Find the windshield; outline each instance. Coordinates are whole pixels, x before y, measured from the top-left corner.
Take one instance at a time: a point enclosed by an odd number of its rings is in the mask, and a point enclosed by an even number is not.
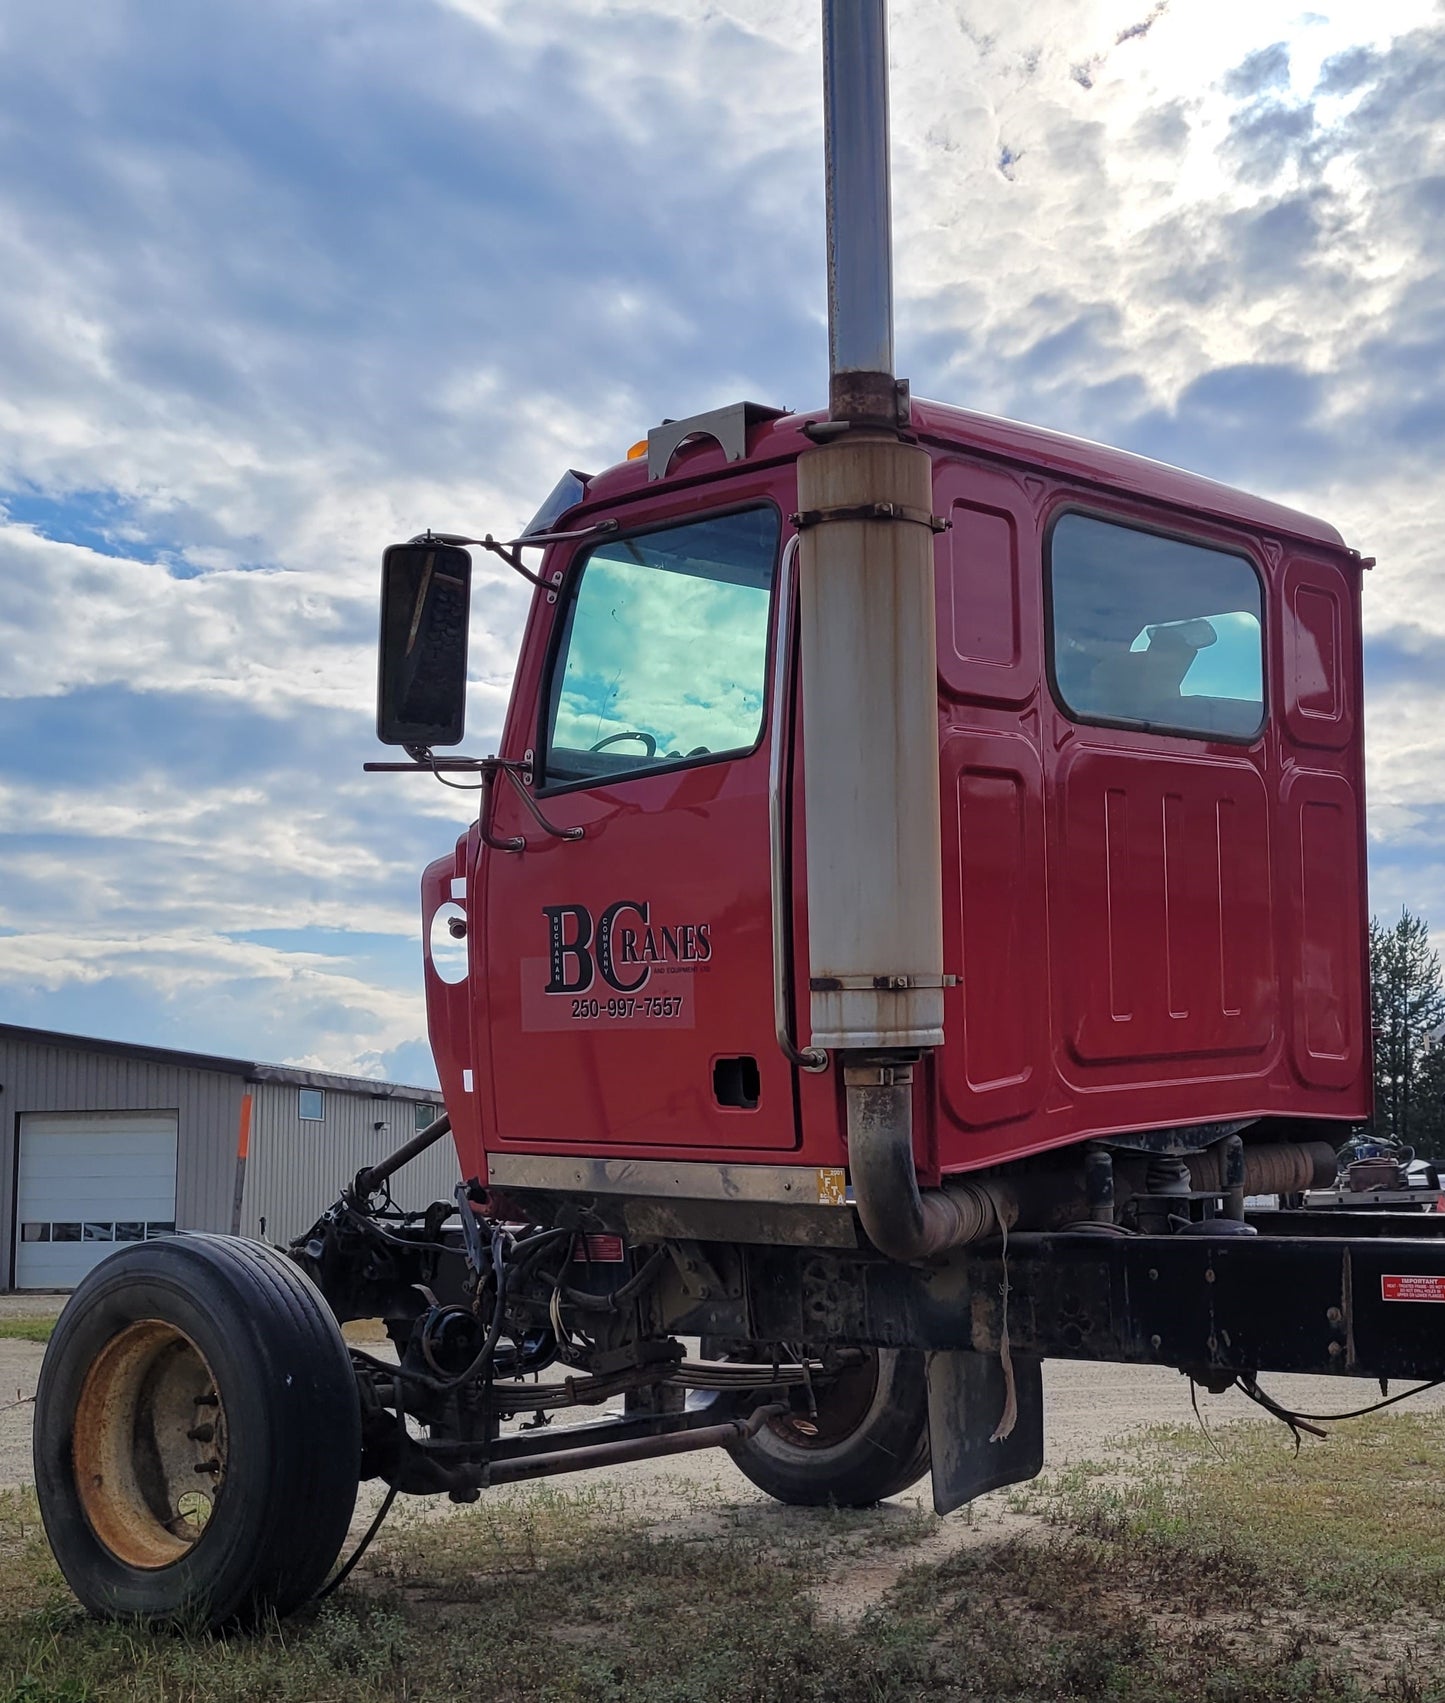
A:
[[[610,539],[590,549],[573,578],[573,589],[553,670],[543,768],[546,784],[558,785],[751,750],[762,730],[770,600],[779,531],[778,513],[768,506],[714,517],[622,539]]]

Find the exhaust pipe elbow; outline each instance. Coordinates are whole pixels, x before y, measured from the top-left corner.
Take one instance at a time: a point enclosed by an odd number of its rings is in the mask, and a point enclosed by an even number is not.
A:
[[[886,1256],[904,1263],[930,1258],[1011,1226],[1017,1215],[1016,1203],[995,1183],[967,1183],[926,1193],[920,1192],[912,1153],[912,1064],[886,1063],[844,1066],[849,1169],[855,1201],[864,1230],[875,1247]]]
[[[918,1262],[1015,1227],[1026,1208],[1029,1225],[1054,1224],[1061,1228],[1077,1218],[1075,1188],[1045,1179],[960,1181],[940,1190],[919,1190],[912,1141],[912,1065],[884,1059],[844,1065],[848,1161],[855,1202],[865,1234],[880,1253],[902,1263]],[[1336,1152],[1327,1142],[1319,1141],[1245,1144],[1243,1188],[1247,1194],[1294,1194],[1333,1180]],[[1192,1187],[1203,1191],[1226,1187],[1224,1151],[1221,1146],[1187,1156]]]
[[[1317,1140],[1308,1142],[1273,1142],[1246,1144],[1244,1148],[1244,1191],[1249,1195],[1298,1193],[1334,1182],[1337,1166],[1335,1149],[1326,1142]],[[1187,1162],[1193,1186],[1199,1190],[1223,1187],[1223,1156],[1217,1148],[1188,1156]]]

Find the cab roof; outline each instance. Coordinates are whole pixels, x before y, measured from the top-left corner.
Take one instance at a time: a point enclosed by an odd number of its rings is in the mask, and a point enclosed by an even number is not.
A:
[[[915,398],[908,435],[931,447],[952,448],[1243,525],[1257,531],[1279,533],[1337,550],[1346,547],[1336,528],[1313,516],[1153,459],[1046,428]],[[686,441],[672,456],[665,478],[649,482],[645,458],[614,465],[588,482],[586,505],[615,502],[651,489],[660,491],[716,476],[727,465],[720,444],[709,437]],[[783,414],[748,427],[746,466],[793,459],[815,445],[805,430],[828,419],[825,410],[806,414]]]

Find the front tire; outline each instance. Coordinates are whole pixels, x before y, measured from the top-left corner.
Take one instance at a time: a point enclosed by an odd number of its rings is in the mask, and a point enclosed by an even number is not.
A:
[[[930,1465],[926,1377],[922,1353],[899,1350],[866,1351],[863,1360],[817,1392],[817,1420],[795,1412],[769,1422],[758,1434],[730,1451],[736,1465],[755,1485],[788,1505],[866,1507],[904,1491],[928,1472]]]
[[[65,1578],[85,1608],[98,1615],[216,1626],[287,1613],[316,1593],[338,1555],[354,1509],[360,1466],[360,1409],[350,1358],[333,1315],[315,1287],[291,1261],[264,1244],[216,1235],[188,1235],[126,1246],[104,1261],[76,1288],[45,1353],[36,1397],[34,1455],[37,1494],[46,1534]]]

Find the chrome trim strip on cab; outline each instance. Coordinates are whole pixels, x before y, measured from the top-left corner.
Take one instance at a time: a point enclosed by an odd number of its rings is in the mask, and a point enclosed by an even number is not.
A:
[[[846,1177],[842,1167],[713,1164],[709,1163],[503,1154],[492,1153],[488,1161],[488,1183],[490,1188],[659,1197],[671,1199],[765,1203],[811,1207],[841,1207],[847,1205]]]
[[[795,569],[800,537],[795,533],[784,547],[779,568],[777,634],[772,693],[769,769],[769,821],[775,1032],[780,1049],[791,1064],[813,1073],[828,1069],[828,1054],[818,1048],[799,1049],[792,1034],[793,976],[791,931],[792,909],[786,882],[786,816],[783,792],[793,682],[792,659],[795,646]]]

